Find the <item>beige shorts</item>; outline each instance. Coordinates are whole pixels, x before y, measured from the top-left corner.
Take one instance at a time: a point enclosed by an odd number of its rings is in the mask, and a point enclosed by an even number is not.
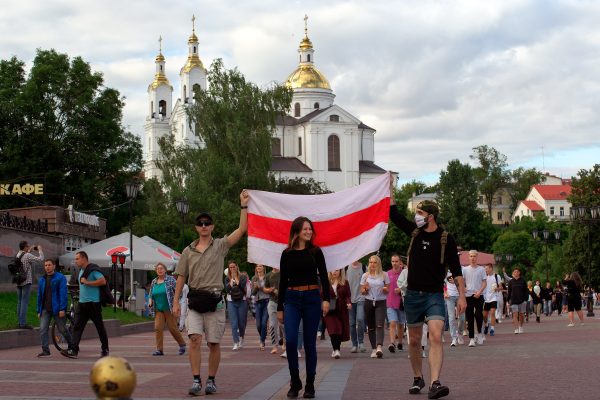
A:
[[[202,313],[202,314],[190,309],[188,310],[188,314],[186,319],[186,323],[188,330],[188,336],[196,334],[203,335],[208,343],[220,343],[225,331],[226,318],[225,307],[218,309],[214,312]]]

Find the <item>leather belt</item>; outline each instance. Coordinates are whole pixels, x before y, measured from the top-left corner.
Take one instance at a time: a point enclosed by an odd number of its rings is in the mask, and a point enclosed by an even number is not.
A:
[[[288,287],[288,290],[303,291],[314,290],[319,289],[319,285],[313,284],[314,285],[310,285],[294,286]]]

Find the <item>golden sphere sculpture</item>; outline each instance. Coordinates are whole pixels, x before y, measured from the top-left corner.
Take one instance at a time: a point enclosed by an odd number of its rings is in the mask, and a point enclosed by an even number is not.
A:
[[[94,392],[98,399],[130,399],[133,392],[136,386],[136,373],[126,359],[112,356],[107,356],[98,360],[94,365],[90,373],[90,383]]]

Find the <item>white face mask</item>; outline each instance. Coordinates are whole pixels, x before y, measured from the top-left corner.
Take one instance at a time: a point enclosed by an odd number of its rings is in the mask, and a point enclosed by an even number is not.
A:
[[[415,224],[416,224],[418,228],[420,228],[426,225],[426,217],[423,216],[419,214],[415,214],[414,221],[415,219]]]

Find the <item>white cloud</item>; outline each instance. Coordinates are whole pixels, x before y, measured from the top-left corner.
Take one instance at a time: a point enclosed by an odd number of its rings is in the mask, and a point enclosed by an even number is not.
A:
[[[38,47],[81,56],[104,74],[106,86],[117,88],[126,99],[123,122],[134,133],[141,134],[148,107],[146,90],[153,77],[158,35],[162,35],[168,76],[174,88],[174,101],[179,93],[178,73],[187,55],[187,39],[191,31],[191,15],[196,14],[196,32],[200,42],[200,55],[206,67],[219,56],[229,68],[236,66],[257,85],[283,81],[296,66],[298,44],[303,34],[303,15],[309,14],[309,34],[315,47],[315,63],[331,82],[337,103],[376,129],[376,162],[384,168],[399,171],[403,180],[437,175],[454,157],[468,162],[472,147],[487,143],[507,155],[511,164],[541,167],[539,150],[544,146],[546,169],[554,173],[591,167],[594,157],[580,155],[598,146],[600,78],[600,30],[596,27],[600,16],[600,2],[523,0],[446,2],[417,0],[399,2],[347,1],[298,1],[294,2],[258,1],[169,1],[116,1],[90,2],[59,0],[16,2],[4,7],[0,20],[0,59],[14,55],[30,64]]]

